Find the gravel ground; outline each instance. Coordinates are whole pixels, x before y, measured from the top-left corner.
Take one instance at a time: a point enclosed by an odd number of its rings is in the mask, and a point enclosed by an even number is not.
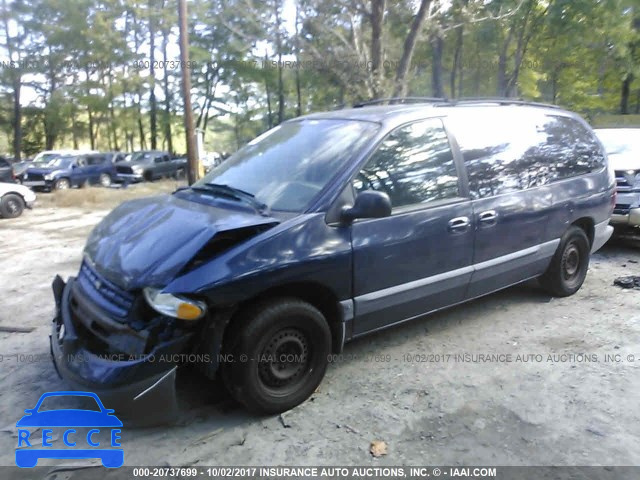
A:
[[[219,385],[185,369],[178,378],[182,413],[176,425],[150,429],[123,429],[126,465],[460,465],[640,465],[640,411],[637,404],[640,387],[640,290],[624,290],[611,285],[615,277],[640,273],[640,247],[615,242],[593,256],[586,283],[576,295],[566,299],[550,298],[531,282],[349,343],[310,400],[281,416],[259,417],[248,415],[223,393]],[[45,207],[26,212],[21,218],[0,221],[0,289],[3,293],[0,326],[33,327],[30,333],[0,333],[0,446],[0,465],[13,465],[17,438],[15,423],[27,408],[31,408],[43,392],[65,388],[48,358],[48,337],[54,302],[49,286],[55,274],[72,275],[78,270],[84,241],[93,225],[107,213],[103,210]],[[368,450],[374,439],[387,443],[387,455],[374,459]],[[19,361],[12,354],[34,355],[35,361]],[[77,478],[79,470],[56,478]],[[51,460],[39,464],[56,465],[66,462]],[[491,354],[503,354],[499,359],[487,358]]]

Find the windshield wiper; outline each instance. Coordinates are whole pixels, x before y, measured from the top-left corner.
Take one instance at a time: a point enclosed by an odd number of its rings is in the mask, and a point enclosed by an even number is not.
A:
[[[192,186],[191,189],[195,191],[201,191],[228,198],[247,203],[257,210],[261,214],[266,216],[269,212],[269,207],[265,204],[257,200],[254,195],[250,193],[225,184],[208,183],[198,186]]]

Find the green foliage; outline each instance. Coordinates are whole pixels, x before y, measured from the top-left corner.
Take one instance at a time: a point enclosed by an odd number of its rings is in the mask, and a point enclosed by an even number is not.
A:
[[[10,149],[16,77],[21,85],[23,152],[29,154],[45,147],[91,146],[102,149],[150,147],[152,88],[156,98],[158,144],[166,147],[168,125],[175,151],[184,152],[180,67],[178,60],[177,2],[173,0],[3,0],[0,56],[30,60],[19,69],[0,69],[0,128],[4,133],[1,148]],[[197,127],[204,130],[207,150],[234,150],[259,133],[278,123],[279,98],[284,98],[283,119],[318,110],[330,109],[371,97],[376,92],[391,94],[397,81],[397,70],[420,1],[387,1],[381,36],[382,66],[377,73],[372,70],[372,0],[329,2],[321,0],[281,1],[232,0],[218,1],[192,0],[188,2],[191,62],[192,100]],[[424,25],[418,35],[406,83],[409,95],[431,96],[439,80],[447,97],[508,95],[563,105],[591,117],[621,111],[623,85],[629,88],[627,103],[631,114],[640,110],[640,8],[635,0],[431,0]],[[154,32],[155,78],[150,78],[150,32]],[[165,46],[171,66],[164,69]],[[297,28],[294,24],[292,5],[298,12]],[[287,64],[278,66],[280,56]]]

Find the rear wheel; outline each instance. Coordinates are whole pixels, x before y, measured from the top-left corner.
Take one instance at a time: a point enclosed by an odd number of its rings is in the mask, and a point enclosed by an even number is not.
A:
[[[585,280],[589,264],[590,250],[590,243],[586,234],[582,229],[576,226],[571,226],[563,236],[549,267],[540,279],[541,285],[554,296],[561,297],[570,296],[579,290]]]
[[[306,302],[291,298],[261,304],[249,312],[246,323],[236,325],[235,330],[226,341],[227,345],[225,350],[233,355],[233,361],[222,365],[222,376],[226,386],[234,398],[252,411],[269,414],[282,412],[292,408],[306,400],[315,390],[323,378],[327,366],[331,345],[330,329],[322,313]]]
[[[3,196],[0,200],[0,215],[5,218],[15,218],[21,215],[25,207],[25,204],[23,198],[17,194],[10,193]]]

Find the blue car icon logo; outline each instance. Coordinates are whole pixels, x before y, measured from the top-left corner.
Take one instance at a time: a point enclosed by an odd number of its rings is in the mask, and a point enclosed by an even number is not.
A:
[[[63,391],[61,392],[49,392],[42,395],[34,408],[25,410],[26,415],[21,418],[16,424],[18,428],[18,447],[16,451],[16,465],[23,468],[35,467],[40,458],[69,459],[80,459],[99,458],[104,466],[108,468],[116,468],[122,466],[124,462],[123,450],[119,442],[121,432],[122,422],[113,414],[114,410],[105,408],[96,393],[73,391]],[[100,410],[66,409],[39,411],[44,400],[51,397],[89,397],[94,399]],[[96,437],[100,432],[100,428],[110,429],[110,448],[102,448],[101,443]],[[56,437],[56,441],[62,439],[63,445],[70,448],[55,448],[54,439],[51,428],[61,428],[65,431]],[[27,427],[37,427],[42,428],[41,438],[32,436]],[[91,428],[86,435],[81,434],[72,427]]]

